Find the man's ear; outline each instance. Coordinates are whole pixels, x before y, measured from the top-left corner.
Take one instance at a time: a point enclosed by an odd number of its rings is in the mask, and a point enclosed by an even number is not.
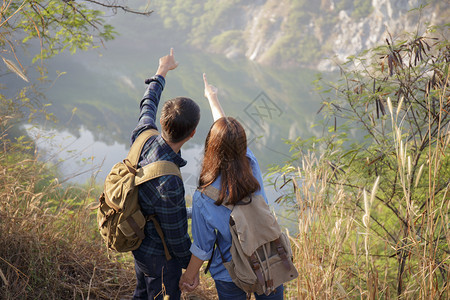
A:
[[[194,129],[191,133],[189,137],[191,138],[195,135],[196,131],[196,129]]]

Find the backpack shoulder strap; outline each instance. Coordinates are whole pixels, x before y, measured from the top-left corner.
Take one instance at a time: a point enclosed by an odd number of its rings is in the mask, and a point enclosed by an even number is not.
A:
[[[173,175],[177,176],[182,179],[181,173],[178,167],[175,163],[168,161],[156,161],[138,169],[135,178],[135,186],[139,185],[145,182],[158,177],[166,175]]]
[[[216,202],[219,197],[219,190],[211,185],[208,186],[202,190],[199,189],[199,191]],[[217,247],[218,249],[223,263],[227,262],[226,261],[220,248],[218,243],[217,236],[212,251],[211,257],[208,261],[207,265],[204,271],[205,275],[209,270],[214,256],[215,248]],[[234,205],[225,205],[225,200],[222,204],[222,205],[232,210],[232,206]]]
[[[219,190],[211,185],[208,186],[202,190],[198,190],[202,193],[216,202],[219,197]]]
[[[210,185],[205,188],[201,190],[199,189],[200,192],[210,198],[215,201],[219,198],[220,191],[216,188],[211,185]],[[226,204],[227,200],[228,196],[221,204],[231,210],[233,210],[235,205],[231,204]]]
[[[212,252],[211,257],[208,261],[207,265],[204,271],[204,275],[205,273],[206,275],[209,270],[212,262],[213,256],[214,258],[215,249],[217,246],[217,250],[218,249],[223,263],[225,264],[227,262],[223,255],[222,251],[220,249],[217,238],[216,239],[213,248]]]
[[[145,182],[158,177],[165,175],[173,175],[177,176],[182,179],[181,173],[178,167],[175,163],[168,161],[156,161],[138,169],[136,173],[134,179],[135,187]],[[156,230],[162,242],[166,259],[169,260],[172,258],[169,252],[167,245],[165,241],[163,232],[159,223],[155,217],[155,215],[151,215],[146,217],[146,221],[151,220],[154,224]]]
[[[128,159],[132,166],[136,167],[139,161],[139,158],[142,151],[143,147],[147,140],[151,137],[159,134],[158,130],[153,129],[149,129],[144,131],[140,134],[139,135],[132,144],[126,159]]]

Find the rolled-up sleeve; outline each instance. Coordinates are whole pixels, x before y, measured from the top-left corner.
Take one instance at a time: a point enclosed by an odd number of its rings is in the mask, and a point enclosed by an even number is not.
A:
[[[210,260],[216,239],[216,234],[215,229],[211,225],[206,219],[204,214],[205,210],[203,208],[202,203],[200,197],[202,197],[200,193],[196,192],[194,195],[192,215],[192,234],[194,242],[191,246],[190,250],[193,255],[202,260]]]

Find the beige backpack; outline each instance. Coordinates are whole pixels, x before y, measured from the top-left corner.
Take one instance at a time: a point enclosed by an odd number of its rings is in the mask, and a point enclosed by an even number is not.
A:
[[[232,244],[230,250],[232,258],[230,262],[226,262],[216,240],[216,245],[221,255],[223,263],[235,284],[247,293],[270,294],[274,289],[282,284],[298,277],[298,272],[293,264],[291,247],[289,239],[286,234],[282,232],[275,217],[271,212],[269,207],[262,196],[253,194],[249,197],[244,198],[237,205],[231,205],[221,204],[232,210],[230,216],[229,224],[232,237]],[[210,185],[201,192],[216,201],[220,191]]]
[[[138,186],[147,181],[165,175],[175,175],[181,177],[180,169],[173,162],[165,161],[156,161],[138,169],[138,162],[143,147],[145,143],[150,137],[158,134],[157,130],[146,130],[139,135],[132,145],[126,159],[114,165],[105,180],[103,192],[99,199],[99,204],[93,209],[97,208],[97,221],[100,232],[108,248],[121,252],[125,252],[137,249],[145,237],[144,232],[144,228],[147,221],[152,220],[163,243],[166,257],[168,260],[171,258],[166,245],[162,231],[154,215],[144,216],[141,211],[138,201]]]

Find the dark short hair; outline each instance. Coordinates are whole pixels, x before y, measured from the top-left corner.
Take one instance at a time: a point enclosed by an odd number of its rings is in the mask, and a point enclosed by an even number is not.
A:
[[[177,97],[166,102],[162,108],[160,120],[162,128],[162,134],[164,138],[170,142],[176,143],[181,141],[190,135],[194,131],[198,124],[200,119],[200,108],[192,99],[184,97]]]

